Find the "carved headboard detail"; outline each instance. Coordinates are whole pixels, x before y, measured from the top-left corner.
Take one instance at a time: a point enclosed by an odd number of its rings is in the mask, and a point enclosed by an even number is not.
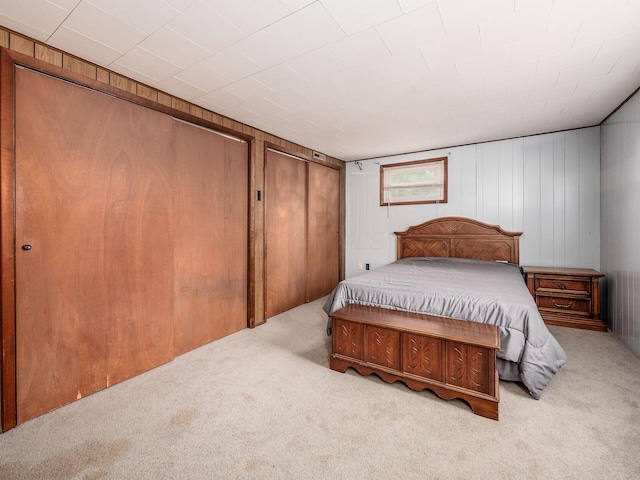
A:
[[[519,265],[519,237],[523,232],[508,232],[498,226],[463,217],[441,217],[409,228],[403,232],[395,232],[397,239],[397,258],[414,257],[448,257],[507,261]]]

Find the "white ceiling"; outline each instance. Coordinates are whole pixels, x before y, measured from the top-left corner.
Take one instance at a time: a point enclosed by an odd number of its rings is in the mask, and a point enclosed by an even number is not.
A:
[[[0,25],[26,35],[221,114],[340,159],[351,160],[597,125],[640,86],[640,0],[85,0],[0,0]]]

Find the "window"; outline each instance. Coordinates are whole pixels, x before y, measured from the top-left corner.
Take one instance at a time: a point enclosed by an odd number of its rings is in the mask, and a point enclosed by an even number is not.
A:
[[[380,206],[393,205],[420,204],[433,203],[447,203],[447,157],[438,158],[397,164],[380,165]]]

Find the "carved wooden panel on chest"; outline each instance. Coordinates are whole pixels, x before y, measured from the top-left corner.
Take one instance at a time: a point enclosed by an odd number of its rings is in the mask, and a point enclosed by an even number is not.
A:
[[[442,372],[442,340],[411,334],[405,334],[403,337],[404,371],[407,373],[430,379],[437,381],[443,381]]]

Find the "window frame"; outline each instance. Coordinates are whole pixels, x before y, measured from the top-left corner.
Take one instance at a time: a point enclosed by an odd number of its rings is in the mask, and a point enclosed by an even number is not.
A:
[[[448,203],[448,157],[437,157],[439,158],[425,159],[400,163],[380,165],[380,206],[408,205]],[[441,163],[442,161],[443,167],[442,198],[431,200],[393,201],[385,202],[385,192],[389,187],[385,185],[385,170],[391,170],[396,169],[400,170],[404,167],[409,168],[422,164]]]

